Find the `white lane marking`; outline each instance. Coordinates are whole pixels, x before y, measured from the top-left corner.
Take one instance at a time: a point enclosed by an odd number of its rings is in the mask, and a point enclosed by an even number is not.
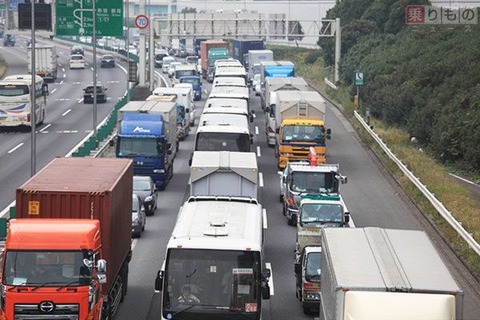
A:
[[[260,146],[257,146],[257,157],[261,157],[261,151]]]
[[[60,85],[64,83],[63,79],[62,81],[60,81],[59,85],[60,83]],[[65,76],[65,75],[64,74],[64,76]]]
[[[268,228],[268,224],[266,210],[265,208],[262,209],[263,221],[263,228],[266,229]]]
[[[64,116],[71,112],[73,110],[69,109],[65,111],[62,115],[63,116]]]
[[[40,130],[39,131],[39,132],[44,133],[45,130],[51,126],[51,124],[49,124],[45,126]]]
[[[255,126],[255,134],[258,135],[259,134],[259,130],[258,126]]]
[[[66,78],[66,73],[64,73],[63,76],[63,78]]]
[[[271,264],[269,262],[265,262],[267,263],[265,264],[267,269],[270,269],[271,273],[271,275],[268,282],[269,283],[270,291],[270,295],[273,296],[274,294],[273,276],[273,271],[271,267]]]
[[[259,172],[259,185],[260,187],[264,187],[263,173],[261,172]]]
[[[58,89],[56,88],[54,89],[49,93],[52,94]]]
[[[83,102],[83,98],[82,98],[79,100],[78,101],[79,104]]]
[[[22,146],[24,143],[20,143],[20,144],[8,151],[9,154],[13,152]]]

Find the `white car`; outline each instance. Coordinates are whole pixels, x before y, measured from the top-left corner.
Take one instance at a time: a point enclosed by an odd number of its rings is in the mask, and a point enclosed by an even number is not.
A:
[[[85,67],[85,60],[83,55],[79,54],[72,54],[70,57],[69,61],[69,65],[70,69],[84,69]]]

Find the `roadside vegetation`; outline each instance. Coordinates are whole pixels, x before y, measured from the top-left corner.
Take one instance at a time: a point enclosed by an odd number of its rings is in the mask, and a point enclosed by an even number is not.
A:
[[[271,47],[276,60],[290,60],[295,63],[298,76],[304,77],[339,105],[355,127],[362,138],[370,146],[392,175],[409,195],[469,268],[480,279],[480,259],[444,220],[416,188],[388,158],[353,116],[355,87],[352,83],[354,70],[362,70],[366,76],[365,85],[360,88],[360,113],[364,114],[367,107],[370,111],[370,123],[374,130],[411,171],[426,185],[474,238],[478,243],[480,239],[480,203],[472,197],[468,189],[449,174],[454,173],[480,183],[480,83],[480,29],[479,25],[463,26],[443,26],[407,27],[404,23],[405,6],[409,4],[426,4],[426,1],[344,0],[328,12],[327,18],[340,17],[342,26],[342,54],[340,74],[341,78],[336,91],[325,85],[324,78],[333,79],[333,41],[327,37],[318,40],[323,50],[287,47]]]

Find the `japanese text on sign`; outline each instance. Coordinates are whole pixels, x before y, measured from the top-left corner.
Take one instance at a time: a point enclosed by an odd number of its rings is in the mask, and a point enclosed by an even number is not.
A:
[[[406,6],[406,24],[412,25],[427,24],[478,24],[478,8],[463,8],[455,9],[439,7],[415,5]]]

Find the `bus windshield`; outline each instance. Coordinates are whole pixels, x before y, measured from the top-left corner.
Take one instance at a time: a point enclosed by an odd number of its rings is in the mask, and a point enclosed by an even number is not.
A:
[[[197,134],[196,144],[195,147],[195,151],[229,151],[246,152],[250,152],[250,138],[249,134],[235,133],[207,132],[201,132]]]
[[[164,318],[169,319],[173,316],[176,319],[258,319],[257,315],[260,311],[261,295],[261,268],[260,253],[252,251],[216,250],[204,249],[174,249],[168,251],[164,282],[163,308],[162,312]]]

